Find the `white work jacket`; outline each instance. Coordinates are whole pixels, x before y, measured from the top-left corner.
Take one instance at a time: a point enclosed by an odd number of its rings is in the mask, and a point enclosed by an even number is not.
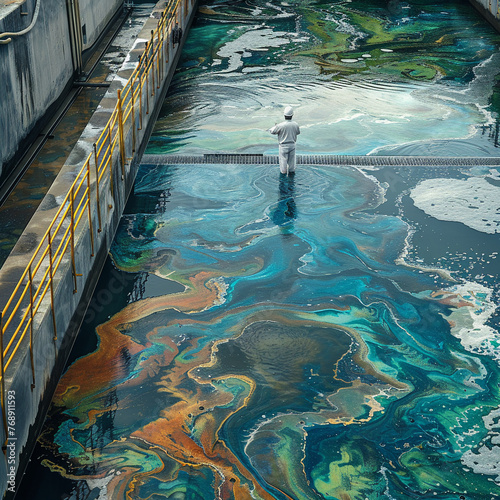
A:
[[[286,120],[276,125],[269,130],[271,134],[278,134],[278,141],[280,145],[290,145],[295,144],[297,137],[300,133],[300,129],[298,125],[295,121],[290,120]]]

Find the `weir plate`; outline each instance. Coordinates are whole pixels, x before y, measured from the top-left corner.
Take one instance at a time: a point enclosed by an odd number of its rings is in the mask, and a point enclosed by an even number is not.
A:
[[[500,157],[442,157],[420,156],[380,156],[358,155],[297,155],[296,163],[300,165],[334,165],[378,167],[382,166],[500,166]],[[278,165],[278,155],[250,154],[239,154],[211,153],[200,155],[163,155],[147,154],[142,157],[141,163],[158,165],[177,164],[249,164],[259,165],[263,164]]]

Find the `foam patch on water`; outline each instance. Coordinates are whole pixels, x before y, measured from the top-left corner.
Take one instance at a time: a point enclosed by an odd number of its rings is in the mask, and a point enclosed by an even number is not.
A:
[[[462,464],[471,469],[477,474],[484,474],[496,476],[493,481],[500,484],[500,426],[499,422],[500,416],[500,408],[496,408],[483,418],[485,426],[488,430],[488,435],[479,445],[477,451],[469,450],[462,457]]]
[[[457,294],[470,304],[468,307],[459,307],[453,312],[451,317],[452,323],[451,333],[458,338],[466,350],[476,354],[487,355],[500,362],[500,352],[498,348],[500,345],[500,333],[486,324],[496,310],[496,306],[492,299],[492,290],[476,282],[469,282],[453,287],[450,291]]]
[[[459,338],[461,343],[467,351],[476,354],[489,356],[500,362],[500,333],[486,324],[496,309],[496,305],[492,302],[492,293],[490,289],[477,283],[470,282],[453,287],[450,292],[455,293],[469,303],[469,306],[456,308],[450,318],[452,326],[451,332],[455,337]],[[494,481],[500,484],[500,408],[495,408],[483,418],[484,426],[488,432],[482,441],[478,445],[475,450],[469,449],[463,455],[461,460],[463,465],[478,474],[483,474],[495,476]]]
[[[97,500],[105,500],[107,497],[107,486],[115,476],[115,471],[111,471],[111,474],[102,478],[97,478],[89,477],[85,479],[88,485],[89,489],[93,494],[93,498]],[[96,497],[97,491],[99,491],[99,495],[100,496]],[[119,470],[116,475],[120,474]]]
[[[223,45],[216,54],[222,59],[228,59],[228,68],[221,72],[231,72],[243,67],[242,57],[251,55],[250,50],[258,51],[267,50],[272,47],[278,47],[290,42],[285,32],[276,32],[269,28],[258,28],[247,31],[236,39]]]
[[[460,222],[471,228],[481,232],[493,234],[500,232],[500,188],[490,183],[483,177],[473,177],[466,180],[454,179],[430,179],[422,181],[412,190],[410,195],[415,205],[429,215],[439,220]]]

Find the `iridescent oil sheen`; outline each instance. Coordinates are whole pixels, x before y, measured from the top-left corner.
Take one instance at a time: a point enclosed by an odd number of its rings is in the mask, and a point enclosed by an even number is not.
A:
[[[281,176],[277,165],[143,165],[66,372],[59,383],[28,477],[40,479],[23,485],[23,498],[44,499],[61,498],[213,500],[222,499],[330,500],[421,499],[492,499],[500,497],[499,406],[500,381],[498,255],[500,168],[298,166],[295,176]],[[275,2],[212,2],[201,7],[200,17],[188,39],[182,65],[149,149],[158,152],[195,152],[214,142],[217,134],[242,152],[252,137],[237,112],[231,122],[230,106],[246,108],[251,97],[220,74],[231,67],[230,54],[214,68],[205,61],[251,28],[266,30],[267,46],[253,36],[239,56],[274,72],[279,61],[288,60],[295,72],[323,79],[326,90],[356,85],[361,115],[368,116],[366,88],[385,85],[404,108],[412,94],[408,89],[452,88],[465,96],[498,48],[495,34],[467,6],[447,2],[430,6],[420,2]],[[457,130],[494,117],[496,110],[449,100],[427,103],[419,93],[418,105],[406,119],[419,141],[411,148],[495,149],[494,139],[478,132],[465,139]],[[307,86],[289,91],[306,123],[299,147],[323,148],[332,123],[323,116],[314,131],[313,115],[326,103]],[[261,118],[262,124],[281,112],[280,87],[260,87],[245,64],[237,77],[255,90],[252,96],[274,96]],[[355,151],[380,147],[381,139],[366,145],[362,132],[375,133],[378,118],[383,129],[386,105],[380,104],[365,128],[359,121],[351,140]],[[451,110],[432,143],[423,122],[434,128],[434,108],[442,106]],[[292,47],[278,43],[275,22],[281,31],[305,38]],[[401,140],[394,134],[385,138],[393,151],[409,148],[401,120]],[[387,63],[342,62],[369,51]],[[307,114],[308,100],[317,100],[315,113]],[[212,106],[205,101],[219,82]]]

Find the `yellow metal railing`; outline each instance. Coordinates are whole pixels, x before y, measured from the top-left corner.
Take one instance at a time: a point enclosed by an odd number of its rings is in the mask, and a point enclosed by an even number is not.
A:
[[[169,0],[167,4],[131,76],[122,90],[118,90],[117,103],[109,119],[91,152],[75,179],[29,262],[10,297],[0,313],[0,400],[6,439],[8,435],[5,394],[5,373],[17,355],[25,355],[28,345],[31,362],[32,376],[31,388],[35,388],[35,364],[33,344],[33,337],[37,315],[41,307],[44,312],[50,305],[55,340],[57,340],[56,307],[54,300],[54,289],[59,278],[58,271],[64,263],[71,264],[74,293],[77,292],[78,276],[75,255],[75,235],[78,229],[89,231],[91,244],[91,258],[94,254],[94,228],[92,213],[97,214],[97,233],[102,231],[102,213],[101,200],[106,198],[105,190],[109,190],[112,200],[115,195],[114,177],[124,180],[127,161],[133,158],[136,149],[137,133],[143,126],[144,114],[149,114],[151,98],[155,96],[166,74],[169,52],[169,44],[173,26],[182,12],[187,15],[189,7],[193,7],[195,0]],[[125,140],[132,133],[131,144]],[[119,154],[113,154],[118,145]],[[114,172],[120,166],[121,172]],[[90,183],[93,176],[94,184]]]

